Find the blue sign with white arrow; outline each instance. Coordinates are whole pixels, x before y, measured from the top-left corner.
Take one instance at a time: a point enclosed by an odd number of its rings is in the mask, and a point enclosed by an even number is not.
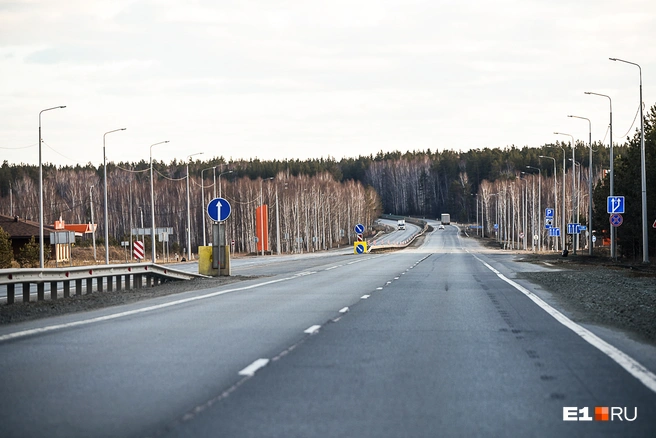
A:
[[[226,199],[222,198],[213,198],[209,203],[207,207],[207,212],[209,216],[213,221],[220,222],[224,221],[230,216],[231,212],[231,208],[230,204]]]
[[[612,214],[625,214],[625,196],[609,196],[607,199],[607,213]]]
[[[365,228],[364,225],[360,224],[356,224],[358,225],[355,225],[354,230],[356,234],[361,234],[363,233]]]

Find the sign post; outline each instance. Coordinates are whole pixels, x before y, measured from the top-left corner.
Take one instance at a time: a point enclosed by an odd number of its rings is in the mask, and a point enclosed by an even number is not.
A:
[[[222,250],[225,246],[224,227],[222,223],[231,215],[231,205],[226,199],[219,197],[211,200],[207,207],[208,216],[215,222],[213,225],[213,244],[212,253],[213,257],[212,268],[218,269],[219,277],[221,274],[221,254]]]

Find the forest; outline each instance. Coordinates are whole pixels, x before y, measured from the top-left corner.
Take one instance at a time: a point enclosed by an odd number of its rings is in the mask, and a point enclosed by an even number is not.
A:
[[[610,148],[602,142],[592,143],[592,167],[590,163],[590,144],[578,141],[572,146],[568,138],[558,141],[538,147],[510,147],[490,149],[392,152],[337,160],[332,157],[306,160],[226,160],[222,157],[186,162],[153,162],[153,186],[156,227],[173,227],[172,251],[182,253],[187,246],[187,229],[190,225],[192,251],[209,240],[210,221],[204,209],[212,198],[221,195],[232,204],[232,214],[227,223],[227,238],[235,241],[235,252],[255,253],[255,208],[261,204],[268,205],[270,249],[285,252],[313,251],[351,243],[354,237],[353,226],[362,222],[370,233],[380,213],[436,218],[442,213],[450,213],[453,222],[482,225],[483,234],[496,238],[504,247],[559,250],[560,239],[550,238],[544,226],[544,208],[555,208],[555,227],[561,224],[564,192],[566,222],[574,221],[588,225],[589,181],[593,183],[593,231],[601,243],[610,231],[605,199],[609,194]],[[104,234],[103,167],[90,164],[75,167],[44,164],[44,222],[51,225],[60,217],[68,223],[91,223],[91,200],[97,225],[96,240],[102,242]],[[112,246],[129,239],[131,229],[151,225],[150,163],[143,161],[136,163],[107,163],[108,204],[108,232]],[[623,224],[617,229],[618,249],[623,257],[639,257],[642,251],[640,130],[636,129],[631,137],[614,140],[614,195],[625,195],[627,210]],[[5,163],[0,168],[0,214],[38,221],[38,166]],[[656,109],[654,105],[644,116],[650,254],[656,253],[656,230],[650,226],[656,218]],[[189,171],[189,224],[187,220],[187,164]]]

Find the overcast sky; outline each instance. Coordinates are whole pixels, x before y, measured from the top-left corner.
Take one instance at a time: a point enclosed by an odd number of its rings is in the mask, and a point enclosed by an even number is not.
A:
[[[569,138],[553,135],[554,130],[569,133],[579,140],[588,140],[588,122],[567,117],[568,113],[592,119],[592,141],[608,140],[609,99],[583,94],[587,90],[612,96],[614,140],[628,132],[639,105],[639,70],[635,66],[608,60],[611,56],[641,64],[646,108],[656,104],[656,3],[652,0],[429,0],[378,1],[258,0],[0,0],[0,162],[38,164],[38,115],[41,110],[63,104],[68,107],[42,113],[43,161],[60,165],[102,164],[104,132],[127,127],[106,137],[108,161],[148,161],[151,144],[169,139],[170,143],[152,147],[154,160],[186,160],[189,154],[204,152],[193,159],[228,158],[292,159],[357,157],[382,151],[433,150],[537,146]]]

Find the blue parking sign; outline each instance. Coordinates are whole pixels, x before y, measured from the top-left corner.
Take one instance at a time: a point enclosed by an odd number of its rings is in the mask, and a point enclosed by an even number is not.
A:
[[[545,215],[546,219],[553,219],[554,217],[554,209],[552,208],[546,208],[545,211]]]

